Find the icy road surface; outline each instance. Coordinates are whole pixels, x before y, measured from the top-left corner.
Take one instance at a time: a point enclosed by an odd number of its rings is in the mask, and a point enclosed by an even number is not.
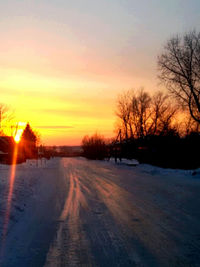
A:
[[[35,181],[31,186],[32,194],[19,198],[15,197],[12,203],[19,208],[13,208],[11,215],[17,222],[13,221],[9,229],[0,266],[47,266],[100,266],[104,267],[109,266],[200,266],[200,174],[192,176],[192,171],[166,170],[148,165],[140,165],[133,167],[111,163],[81,159],[64,158],[51,160],[40,167],[30,168],[22,165],[18,167],[15,185],[15,191],[19,186],[20,177],[27,177],[30,181],[34,180],[30,175],[35,176]],[[27,206],[22,210],[23,201]]]

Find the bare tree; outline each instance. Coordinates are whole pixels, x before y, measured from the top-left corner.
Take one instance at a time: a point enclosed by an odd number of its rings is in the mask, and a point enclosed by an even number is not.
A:
[[[160,130],[160,121],[162,116],[165,112],[167,108],[165,104],[165,102],[167,98],[167,96],[163,94],[163,93],[159,91],[152,97],[152,117],[151,115],[152,122],[150,128],[151,134],[157,134]]]
[[[6,105],[2,103],[0,103],[0,135],[4,135],[5,133],[5,128],[8,128],[14,116],[12,110]]]
[[[188,107],[190,114],[194,120],[200,123],[200,34],[195,31],[187,33],[181,37],[177,35],[169,40],[166,44],[164,48],[164,52],[158,57],[158,63],[160,74],[160,79],[164,82],[171,93],[178,99],[181,104]]]
[[[150,127],[149,128],[149,133],[152,134],[156,135],[165,134],[169,132],[170,130],[174,129],[175,125],[172,125],[178,110],[178,108],[175,104],[170,102],[169,100],[169,96],[165,94],[162,92],[158,91],[153,95],[152,99],[151,108],[152,106],[151,117],[152,122]]]
[[[135,95],[133,95],[132,100],[132,121],[134,129],[135,134],[137,138],[142,138],[149,133],[149,126],[151,114],[151,98],[149,94],[142,89]]]
[[[118,127],[119,129],[119,125],[122,132],[122,136],[126,139],[135,137],[136,138],[144,137],[148,132],[150,115],[150,106],[151,98],[149,94],[142,89],[136,92],[132,91],[130,91],[124,92],[123,94],[119,95],[117,102],[117,109],[116,114],[120,120],[119,119]]]
[[[187,113],[183,118],[182,129],[182,135],[185,136],[186,136],[192,133],[193,132],[200,133],[200,124],[196,121],[190,116],[189,117]]]
[[[146,92],[142,88],[138,91],[128,91],[119,96],[117,104],[117,109],[116,113],[119,119],[116,126],[117,128],[117,132],[119,132],[119,128],[122,132],[122,137],[126,139],[131,137],[138,138],[143,138],[148,135],[165,135],[172,130],[175,130],[175,117],[177,113],[178,109],[176,105],[171,101],[169,99],[168,95],[161,92],[156,92],[152,97]]]
[[[131,106],[132,92],[128,91],[126,92],[125,92],[120,95],[119,96],[117,102],[117,107],[116,114],[120,120],[121,128],[123,136],[124,134],[125,139],[129,139],[128,138],[133,136],[133,131],[131,121]]]

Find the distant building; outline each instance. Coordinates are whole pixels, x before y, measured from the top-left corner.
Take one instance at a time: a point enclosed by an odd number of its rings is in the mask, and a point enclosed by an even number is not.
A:
[[[12,158],[14,150],[14,147],[16,143],[15,142],[13,137],[9,136],[0,136],[0,162],[3,163],[10,163],[12,162]]]
[[[0,163],[8,164],[12,164],[13,160],[13,156],[16,145],[17,147],[18,145],[16,162],[19,163],[26,161],[27,157],[28,158],[23,149],[21,143],[17,144],[12,136],[0,136]]]

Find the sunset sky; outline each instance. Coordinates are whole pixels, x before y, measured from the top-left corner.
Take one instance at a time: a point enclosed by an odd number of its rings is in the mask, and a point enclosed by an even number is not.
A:
[[[173,34],[186,32],[195,29],[200,31],[200,0],[194,0],[98,0],[76,0],[72,1],[60,0],[9,0],[0,2],[0,31],[1,35],[0,48],[0,81],[1,103],[7,104],[15,113],[15,122],[29,122],[32,127],[40,132],[44,145],[79,145],[82,138],[85,134],[91,134],[97,131],[107,137],[114,136],[115,110],[115,103],[118,94],[127,89],[143,87],[150,92],[159,88],[156,59],[164,44]]]

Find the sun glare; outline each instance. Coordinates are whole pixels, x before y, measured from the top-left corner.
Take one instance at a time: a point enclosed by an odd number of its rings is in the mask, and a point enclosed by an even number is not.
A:
[[[0,249],[0,255],[1,257],[4,252],[4,249],[5,241],[7,233],[10,217],[10,215],[12,199],[13,192],[15,179],[16,169],[17,158],[18,150],[18,146],[17,143],[14,147],[13,157],[12,160],[12,164],[10,178],[9,189],[7,201],[7,205],[5,213],[3,228],[2,237],[1,236],[2,243]]]
[[[18,143],[19,143],[22,135],[23,131],[22,129],[18,129],[16,134],[14,138],[15,142]]]

